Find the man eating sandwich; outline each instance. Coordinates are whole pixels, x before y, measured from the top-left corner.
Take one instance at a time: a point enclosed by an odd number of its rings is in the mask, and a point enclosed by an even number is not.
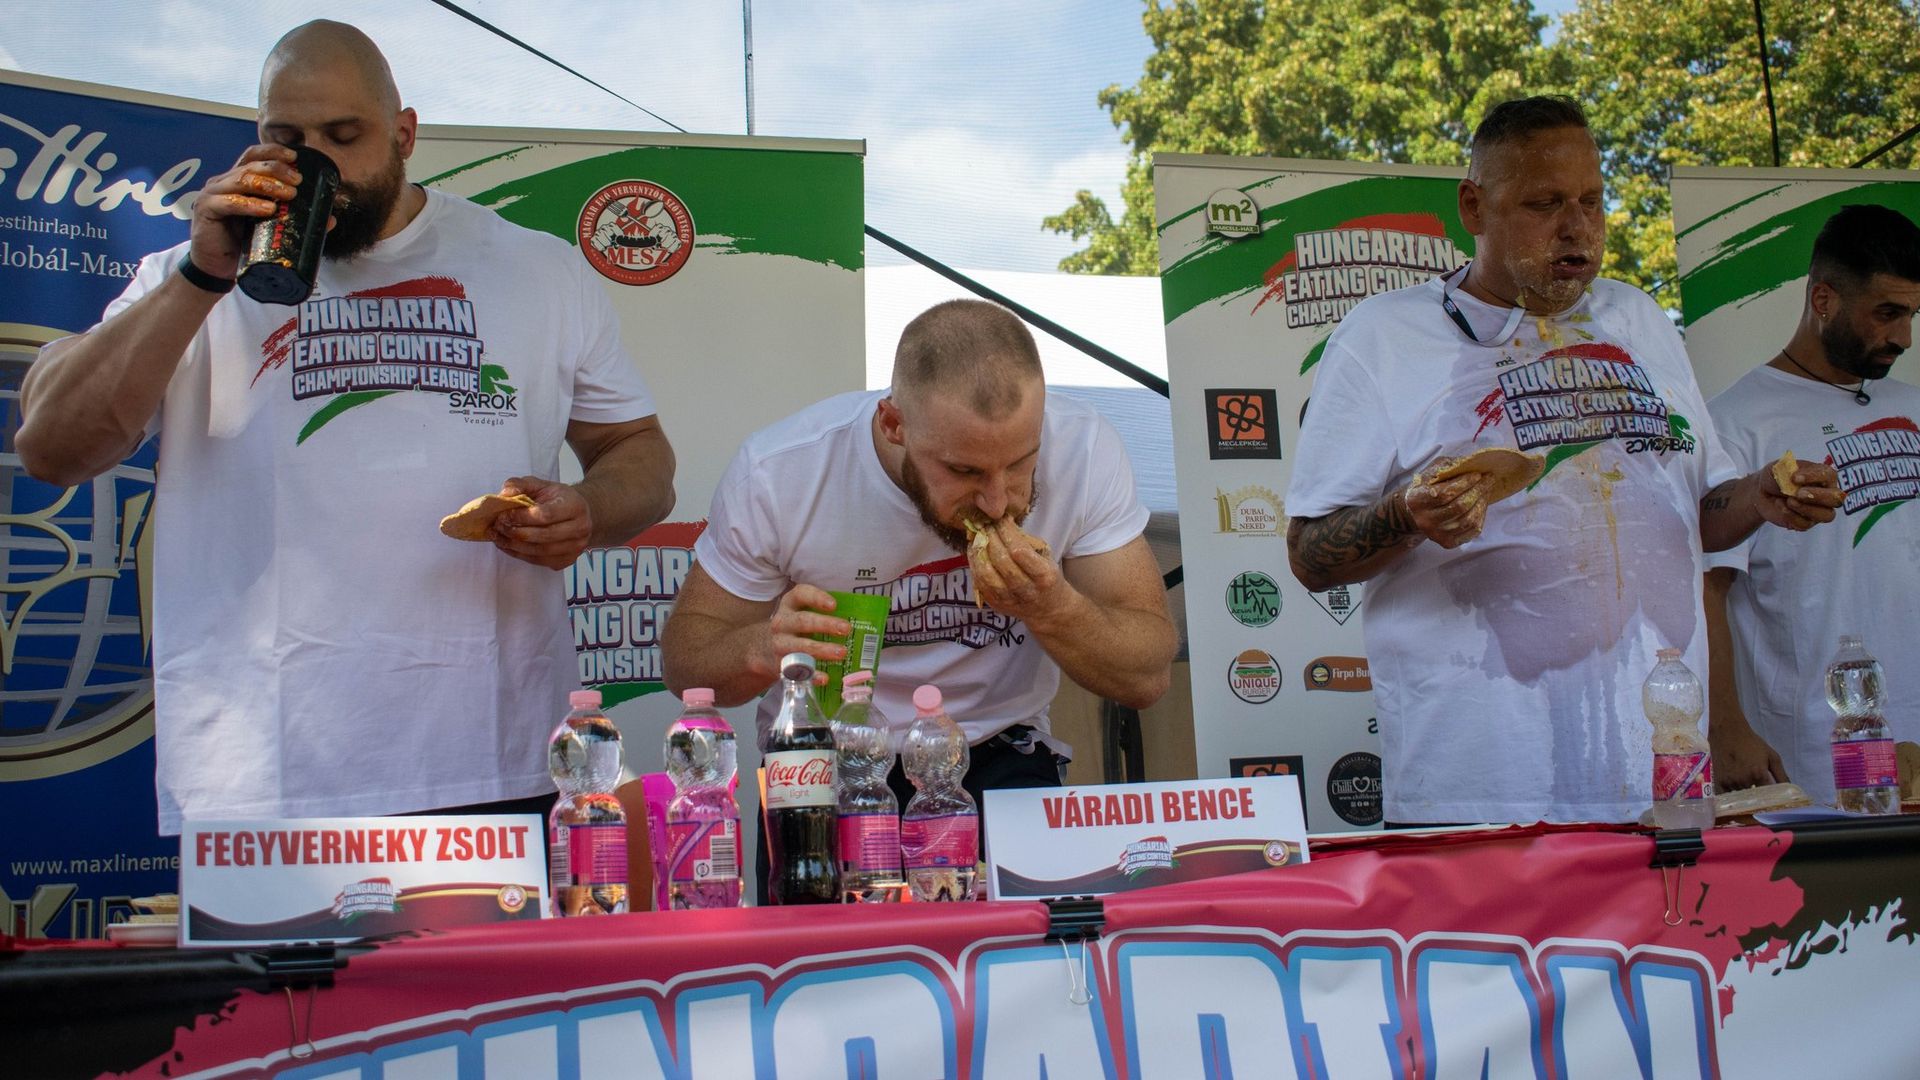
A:
[[[912,320],[899,341],[890,389],[840,395],[813,405],[749,437],[717,487],[706,528],[662,641],[665,681],[671,690],[710,685],[723,706],[762,697],[758,720],[763,738],[777,706],[776,664],[784,653],[803,650],[828,663],[842,658],[844,646],[810,636],[846,634],[828,589],[882,594],[892,598],[875,696],[879,710],[898,726],[912,721],[910,694],[921,683],[937,684],[974,750],[965,786],[977,797],[984,788],[1057,785],[1067,747],[1050,736],[1047,712],[1062,673],[1095,694],[1137,708],[1153,703],[1167,688],[1176,641],[1157,567],[1141,533],[1147,521],[1120,438],[1090,407],[1046,391],[1034,339],[1017,317],[994,305],[968,300],[940,304]]]

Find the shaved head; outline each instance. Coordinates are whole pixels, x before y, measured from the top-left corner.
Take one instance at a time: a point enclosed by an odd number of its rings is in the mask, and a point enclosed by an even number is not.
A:
[[[912,406],[933,393],[961,402],[981,417],[998,420],[1020,408],[1031,389],[1044,385],[1044,375],[1035,340],[1020,319],[1004,307],[978,300],[951,300],[928,309],[907,325],[897,346],[892,381],[892,396]]]
[[[377,46],[364,32],[348,24],[329,20],[314,20],[291,30],[275,44],[263,66],[259,92],[261,107],[266,105],[273,82],[284,71],[290,69],[327,69],[354,79],[362,90],[388,114],[399,113],[401,100],[389,66]]]

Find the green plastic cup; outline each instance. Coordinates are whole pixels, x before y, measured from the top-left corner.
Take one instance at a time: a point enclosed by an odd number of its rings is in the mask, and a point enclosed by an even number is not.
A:
[[[813,635],[816,640],[833,641],[847,645],[847,655],[843,661],[824,661],[818,666],[829,678],[817,696],[823,712],[830,718],[840,706],[842,682],[846,675],[862,669],[876,675],[890,603],[890,595],[834,591],[829,594],[835,599],[837,609],[830,614],[849,621],[851,633],[845,637],[821,634]]]

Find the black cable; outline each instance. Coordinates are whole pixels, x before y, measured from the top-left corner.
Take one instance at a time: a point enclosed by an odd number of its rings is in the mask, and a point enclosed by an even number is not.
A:
[[[1861,168],[1913,138],[1916,134],[1920,134],[1920,124],[1916,124],[1900,134],[1892,140],[1851,165],[1850,168]]]
[[[448,0],[431,0],[436,4],[531,53],[594,86],[671,128],[682,133],[686,130],[547,54],[455,4]]]
[[[1006,307],[1037,328],[1076,348],[1164,397],[1171,396],[1167,380],[1151,373],[990,288],[870,226],[864,226],[867,235],[983,298]]]
[[[1761,4],[1761,0],[1753,0],[1760,61],[1763,78],[1763,83],[1772,137],[1773,166],[1779,167],[1781,163],[1780,143],[1775,103],[1771,85],[1767,41]]]

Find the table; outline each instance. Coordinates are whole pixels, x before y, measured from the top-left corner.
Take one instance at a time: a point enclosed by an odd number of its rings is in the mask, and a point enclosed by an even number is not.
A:
[[[1552,826],[1316,843],[1311,864],[1128,893],[1082,909],[1013,903],[663,913],[460,929],[302,954],[0,945],[0,1025],[16,1075],[277,1076],[363,1080],[442,1077],[781,1077],[1452,1077],[1910,1077],[1920,1074],[1920,1043],[1904,1024],[1920,1012],[1920,953],[1907,912],[1920,897],[1920,822],[1895,820],[1716,829],[1691,846],[1685,833],[1659,845],[1678,866],[1654,869],[1655,838],[1638,830]],[[1078,920],[1098,935],[1082,941],[1047,940],[1050,928],[1072,938]]]

